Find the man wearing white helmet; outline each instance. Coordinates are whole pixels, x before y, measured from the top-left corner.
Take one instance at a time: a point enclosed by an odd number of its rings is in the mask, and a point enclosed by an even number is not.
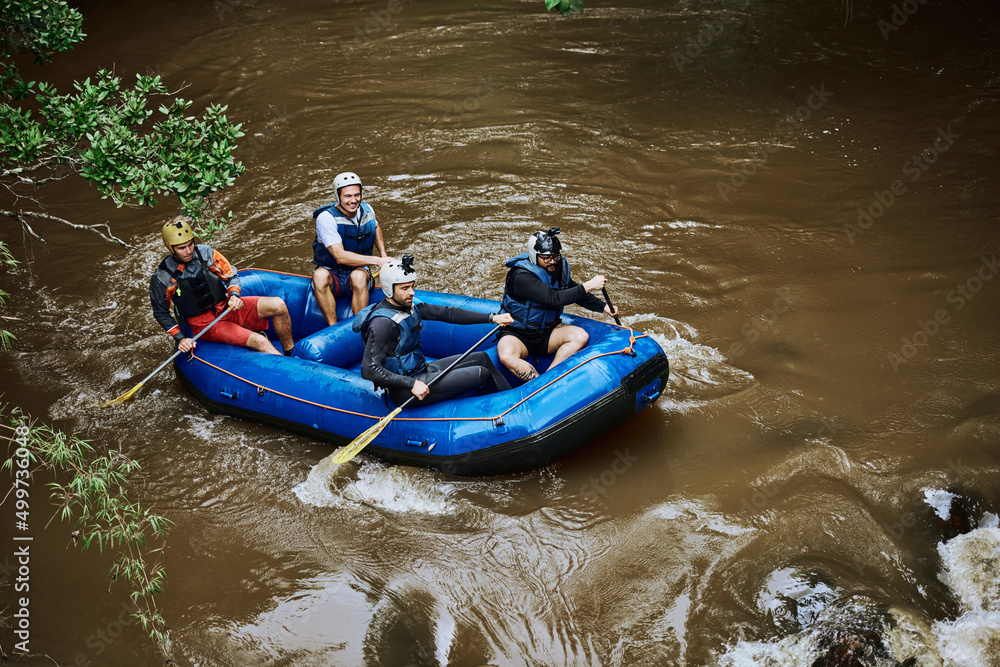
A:
[[[510,269],[506,278],[501,308],[512,315],[514,322],[499,333],[498,354],[501,362],[516,376],[526,382],[539,375],[534,366],[527,361],[529,355],[541,356],[554,355],[551,367],[557,365],[586,345],[590,337],[585,330],[577,326],[561,324],[560,317],[565,305],[576,304],[595,312],[604,312],[610,316],[618,316],[617,308],[611,309],[600,299],[588,293],[603,289],[607,279],[599,274],[581,285],[572,280],[569,264],[561,254],[561,243],[557,237],[561,230],[555,226],[546,232],[536,232],[529,237],[526,252],[508,260],[505,265]]]
[[[312,278],[314,294],[318,305],[328,324],[337,323],[336,297],[350,295],[352,308],[355,314],[368,304],[370,291],[374,284],[369,266],[381,266],[388,259],[381,229],[372,208],[362,200],[362,182],[354,172],[342,172],[333,179],[337,201],[318,208],[313,214],[316,226],[316,236],[313,244],[315,269]],[[373,248],[379,255],[372,255]]]
[[[160,233],[171,254],[160,263],[150,280],[150,299],[155,319],[176,342],[179,350],[187,354],[197,343],[182,334],[180,326],[171,314],[172,308],[190,327],[194,336],[228,307],[230,312],[202,336],[201,340],[225,343],[267,353],[280,354],[262,332],[268,328],[270,318],[285,354],[289,354],[294,344],[290,317],[285,302],[279,297],[241,297],[238,272],[221,253],[207,245],[196,244],[193,231],[186,219],[178,218],[165,224]]]
[[[391,260],[383,265],[380,276],[381,286],[386,298],[363,309],[353,321],[353,330],[361,334],[366,345],[360,373],[379,387],[385,387],[396,405],[400,405],[412,395],[417,397],[424,405],[454,398],[472,389],[481,395],[509,389],[509,384],[484,352],[474,352],[429,389],[428,384],[460,355],[451,356],[427,364],[420,346],[421,322],[426,319],[459,324],[494,323],[502,326],[514,322],[510,314],[485,314],[465,309],[424,303],[413,299],[418,275],[412,267],[412,256],[407,255],[401,260]]]

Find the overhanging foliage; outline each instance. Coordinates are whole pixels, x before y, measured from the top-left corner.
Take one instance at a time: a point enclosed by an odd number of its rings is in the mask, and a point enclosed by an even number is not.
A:
[[[0,213],[17,222],[35,239],[43,240],[30,221],[47,221],[95,232],[108,241],[128,245],[113,234],[108,224],[83,225],[46,213],[36,193],[41,185],[78,175],[120,206],[153,205],[162,197],[177,196],[181,212],[201,224],[200,234],[207,238],[232,214],[216,220],[208,216],[211,195],[233,184],[245,167],[233,157],[242,127],[229,121],[222,105],[210,105],[201,116],[190,115],[192,103],[169,92],[160,76],[138,75],[133,87],[123,86],[120,77],[110,70],[100,70],[95,76],[73,84],[73,92],[61,95],[51,84],[24,80],[14,61],[18,53],[32,53],[37,63],[48,62],[55,52],[67,50],[83,39],[82,16],[63,1],[0,0],[0,183],[12,197],[14,205],[0,209]],[[153,98],[163,98],[155,111],[150,108]]]

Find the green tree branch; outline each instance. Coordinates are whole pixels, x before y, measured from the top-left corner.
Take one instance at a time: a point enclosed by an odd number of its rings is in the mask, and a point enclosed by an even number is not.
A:
[[[23,466],[14,464],[15,458],[27,458],[27,476],[31,479],[43,471],[56,478],[49,483],[50,497],[57,507],[46,528],[56,516],[73,525],[71,540],[85,551],[95,544],[102,553],[107,549],[115,553],[108,584],[124,579],[131,587],[130,598],[136,607],[132,613],[159,648],[167,664],[171,664],[168,629],[154,599],[163,591],[166,579],[162,556],[168,530],[174,523],[128,500],[125,489],[130,476],[139,469],[138,463],[117,451],[97,452],[89,442],[31,420],[17,409],[0,404],[0,439],[8,442],[8,457],[1,466],[11,474],[12,488],[0,503],[5,503],[20,488],[24,488]],[[26,456],[17,454],[20,447],[27,451]]]
[[[0,241],[0,268],[5,267],[9,270],[17,266],[18,262],[11,253],[9,247],[4,243]],[[5,329],[0,328],[0,350],[10,349],[12,344],[16,337]],[[4,308],[10,295],[3,290],[0,290],[0,312]],[[7,316],[0,315],[1,320],[15,319]]]
[[[181,211],[200,225],[199,235],[207,239],[231,218],[231,213],[216,220],[209,216],[212,195],[234,183],[245,167],[232,155],[242,134],[240,124],[234,124],[225,116],[226,106],[210,105],[201,116],[191,115],[192,103],[169,92],[159,76],[138,75],[133,87],[123,86],[119,77],[106,68],[81,82],[74,82],[72,92],[62,95],[49,83],[24,82],[13,60],[17,52],[34,53],[37,62],[48,62],[54,53],[67,50],[83,39],[81,15],[62,0],[0,0],[0,179],[0,184],[11,197],[14,205],[0,209],[0,214],[19,223],[27,234],[41,241],[45,241],[28,221],[32,219],[90,231],[113,243],[128,245],[113,234],[108,224],[82,225],[44,212],[42,202],[33,195],[41,186],[73,176],[82,177],[118,206],[152,206],[162,197],[177,196]],[[149,107],[154,98],[164,98],[155,111]]]
[[[546,9],[549,11],[556,9],[564,16],[571,16],[575,13],[583,13],[584,9],[583,0],[545,0]]]

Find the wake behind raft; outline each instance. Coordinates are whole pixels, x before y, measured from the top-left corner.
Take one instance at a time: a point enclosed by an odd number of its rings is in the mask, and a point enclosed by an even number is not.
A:
[[[547,466],[654,403],[668,380],[668,361],[658,344],[647,335],[597,320],[562,314],[563,322],[583,327],[591,338],[585,347],[555,368],[546,370],[552,358],[538,358],[539,377],[508,391],[482,396],[469,395],[423,407],[412,405],[399,414],[363,451],[390,463],[431,468],[456,476],[485,476],[519,472]],[[268,355],[229,345],[200,341],[191,355],[180,355],[174,362],[179,379],[209,411],[273,426],[339,446],[346,445],[393,409],[384,393],[359,375],[364,341],[352,330],[349,299],[338,299],[338,323],[327,327],[313,296],[309,277],[252,269],[240,272],[242,295],[280,296],[288,306],[295,335],[299,337],[292,356]],[[463,352],[488,333],[492,325],[457,325],[425,320],[421,338],[427,361]],[[457,295],[417,290],[417,300],[489,313],[499,311],[499,302]],[[501,369],[493,339],[480,346]],[[380,299],[381,291],[371,293],[372,300]],[[520,382],[507,375],[512,386]]]

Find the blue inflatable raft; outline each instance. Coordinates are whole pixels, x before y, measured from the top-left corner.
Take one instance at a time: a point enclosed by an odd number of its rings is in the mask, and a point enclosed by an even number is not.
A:
[[[481,476],[512,473],[547,466],[650,405],[658,398],[668,378],[668,360],[653,338],[603,321],[563,314],[562,321],[584,328],[591,336],[587,346],[555,368],[546,370],[551,359],[536,360],[541,376],[523,385],[508,374],[513,390],[482,396],[470,395],[430,406],[405,408],[363,451],[391,463],[427,467],[458,476]],[[251,269],[240,272],[243,295],[281,296],[288,306],[297,343],[292,357],[258,353],[228,345],[199,341],[193,355],[181,355],[174,361],[178,377],[209,411],[278,427],[337,445],[345,445],[391,411],[383,391],[375,391],[371,382],[362,378],[359,371],[364,346],[359,335],[352,331],[349,300],[338,300],[338,324],[327,327],[316,304],[308,277]],[[490,331],[492,325],[455,325],[425,320],[421,343],[429,361],[465,351]],[[498,302],[462,296],[417,290],[418,300],[484,312],[498,312]],[[491,339],[481,347],[500,369],[495,342]],[[376,290],[373,301],[383,296]]]

